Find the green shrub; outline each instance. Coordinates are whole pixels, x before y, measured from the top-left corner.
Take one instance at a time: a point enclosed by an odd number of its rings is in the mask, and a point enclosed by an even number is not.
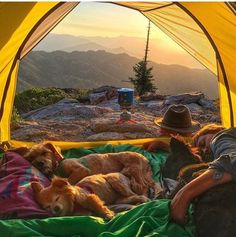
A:
[[[17,110],[20,114],[28,112],[32,110],[38,109],[38,108],[52,104],[53,104],[66,97],[67,95],[66,93],[59,89],[55,88],[34,88],[27,90],[17,94],[15,98],[14,104]]]
[[[20,93],[16,94],[14,105],[19,113],[21,114],[49,105],[56,103],[61,100],[65,98],[69,98],[78,99],[84,96],[88,93],[88,90],[80,89],[72,89],[68,88],[64,89],[54,88],[33,88],[24,91]]]

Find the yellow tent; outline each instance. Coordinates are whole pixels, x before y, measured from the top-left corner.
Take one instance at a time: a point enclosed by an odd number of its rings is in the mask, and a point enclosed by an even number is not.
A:
[[[138,11],[148,18],[158,27],[186,50],[194,57],[213,72],[218,75],[220,97],[221,115],[224,127],[236,126],[236,71],[235,67],[236,63],[236,11],[229,3],[219,2],[116,2],[115,4],[121,5]],[[19,64],[20,60],[57,24],[79,3],[73,2],[0,2],[0,27],[1,31],[0,48],[0,142],[10,142],[10,119],[12,111],[16,87]],[[72,143],[68,147],[76,145]]]

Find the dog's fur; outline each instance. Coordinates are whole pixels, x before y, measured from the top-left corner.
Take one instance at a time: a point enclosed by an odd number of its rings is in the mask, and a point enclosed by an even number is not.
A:
[[[236,198],[236,182],[231,182],[226,184],[220,185],[210,189],[194,200],[194,221],[198,235],[198,237],[207,237],[211,236],[218,237],[229,237],[236,236],[236,210],[235,206]],[[166,176],[172,172],[175,174],[171,177],[178,180],[179,184],[176,189],[171,194],[170,198],[173,198],[177,191],[183,187],[184,185],[192,180],[208,168],[208,164],[197,158],[199,154],[196,155],[196,149],[192,147],[182,139],[172,137],[170,146],[171,148],[171,153],[167,161],[165,169]]]
[[[59,216],[80,214],[95,214],[105,218],[111,219],[115,214],[106,206],[112,204],[137,204],[145,202],[149,200],[148,198],[142,195],[138,195],[133,192],[130,187],[130,181],[127,177],[120,173],[112,173],[104,175],[100,174],[86,177],[83,179],[75,186],[70,185],[67,179],[59,178],[57,177],[53,178],[51,185],[44,189],[39,182],[32,182],[31,186],[33,190],[36,201],[45,209],[51,211],[53,215]],[[75,206],[79,204],[83,209],[78,209],[78,212],[75,211]]]
[[[120,172],[126,176],[130,178],[132,190],[141,195],[148,193],[149,188],[155,189],[155,183],[152,177],[153,175],[151,168],[147,159],[142,155],[138,153],[134,152],[127,151],[125,152],[114,153],[98,154],[91,154],[81,158],[85,162],[87,167],[83,165],[80,159],[65,159],[63,162],[64,171],[69,181],[73,184],[77,182],[83,178],[89,175],[93,175],[99,173],[106,174],[114,172]]]
[[[19,153],[24,157],[49,178],[52,178],[53,174],[57,173],[59,165],[63,167],[65,177],[68,178],[69,182],[73,185],[82,179],[87,176],[101,173],[102,174],[106,174],[114,172],[120,172],[130,178],[132,190],[136,193],[140,195],[147,194],[151,188],[154,193],[153,198],[157,196],[159,191],[153,179],[153,174],[151,168],[147,159],[142,155],[138,153],[129,151],[116,153],[96,154],[96,153],[85,156],[81,158],[77,158],[63,159],[61,161],[57,159],[58,153],[61,157],[59,150],[55,151],[55,147],[48,143],[43,143],[34,146],[27,150],[27,148],[19,148],[14,150]]]
[[[200,164],[204,163],[201,157],[198,153],[197,149],[192,147],[185,141],[183,137],[179,136],[172,136],[170,142],[170,153],[163,167],[162,166],[162,171],[163,177],[177,180],[179,176],[180,170],[184,167],[194,164]]]

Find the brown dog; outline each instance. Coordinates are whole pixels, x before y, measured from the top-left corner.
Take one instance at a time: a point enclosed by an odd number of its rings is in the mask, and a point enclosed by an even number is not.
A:
[[[158,192],[160,191],[154,181],[152,171],[148,161],[144,156],[138,153],[129,151],[116,153],[98,154],[93,154],[87,155],[81,158],[76,158],[64,159],[56,147],[50,143],[43,143],[34,146],[28,150],[20,148],[14,149],[24,157],[49,178],[54,174],[68,179],[72,186],[82,179],[87,176],[101,173],[102,174],[106,174],[114,172],[120,172],[130,178],[131,182],[131,187],[134,192],[140,195],[148,195],[151,189],[153,193],[152,197],[156,197]]]
[[[59,178],[57,177],[53,178],[51,185],[44,189],[39,182],[32,182],[31,186],[33,190],[36,201],[45,209],[51,211],[54,215],[59,216],[80,214],[96,214],[102,217],[110,219],[115,215],[106,205],[121,203],[130,204],[137,204],[145,202],[149,200],[146,196],[139,196],[132,191],[130,187],[130,181],[127,177],[120,173],[109,173],[111,174],[101,175],[103,174],[89,176],[80,181],[76,186],[70,185],[67,179]]]
[[[8,151],[12,151],[17,153],[24,157],[27,160],[35,167],[41,172],[49,178],[51,179],[53,177],[54,173],[53,174],[54,167],[57,167],[59,163],[63,158],[58,149],[50,143],[42,143],[35,145],[30,148],[26,147],[21,147],[8,150]]]

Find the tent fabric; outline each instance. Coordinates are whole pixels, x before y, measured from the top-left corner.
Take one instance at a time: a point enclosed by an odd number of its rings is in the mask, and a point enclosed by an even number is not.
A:
[[[103,219],[90,216],[87,217],[83,216],[50,218],[42,219],[20,220],[21,219],[9,220],[0,220],[1,236],[28,237],[107,237],[158,237],[197,237],[193,223],[192,212],[190,208],[189,215],[191,218],[187,225],[183,227],[169,221],[169,200],[164,199],[162,200],[156,200],[141,205],[129,211],[120,214],[108,222],[104,221]]]
[[[38,29],[34,31],[24,46],[21,51],[20,58],[21,59],[40,41],[43,37],[44,36],[54,28],[56,24],[68,14],[78,3],[74,2],[67,2],[63,4],[60,4],[60,7],[57,7],[56,10],[54,8],[51,14],[48,14],[48,17],[44,18],[40,23],[37,28]]]
[[[186,50],[194,57],[213,72],[218,74],[222,123],[226,127],[234,126],[236,122],[236,76],[235,72],[236,52],[236,16],[229,4],[222,2],[113,2],[116,4],[136,10],[140,12],[154,23],[158,27]],[[10,120],[13,104],[17,79],[17,74],[22,50],[27,43],[27,38],[35,33],[38,25],[46,18],[67,3],[45,2],[4,2],[0,4],[0,25],[1,29],[0,50],[0,138],[1,142],[10,141]],[[32,46],[39,41],[35,38],[41,39],[59,21],[66,15],[66,11],[70,11],[73,6],[64,11],[58,11],[55,15],[55,21],[51,21],[51,26],[47,25],[46,30],[39,31],[35,34],[34,43],[21,55],[25,55]],[[9,22],[7,28],[5,22]]]
[[[0,91],[0,141],[6,141],[10,140],[10,121],[14,99],[17,80],[17,76],[19,65],[19,60],[34,46],[64,17],[72,8],[79,3],[72,3],[66,2],[62,3],[54,2],[13,2],[5,3],[0,3],[0,27],[1,31],[0,48],[0,82],[1,86]],[[7,27],[5,26],[7,21]]]

